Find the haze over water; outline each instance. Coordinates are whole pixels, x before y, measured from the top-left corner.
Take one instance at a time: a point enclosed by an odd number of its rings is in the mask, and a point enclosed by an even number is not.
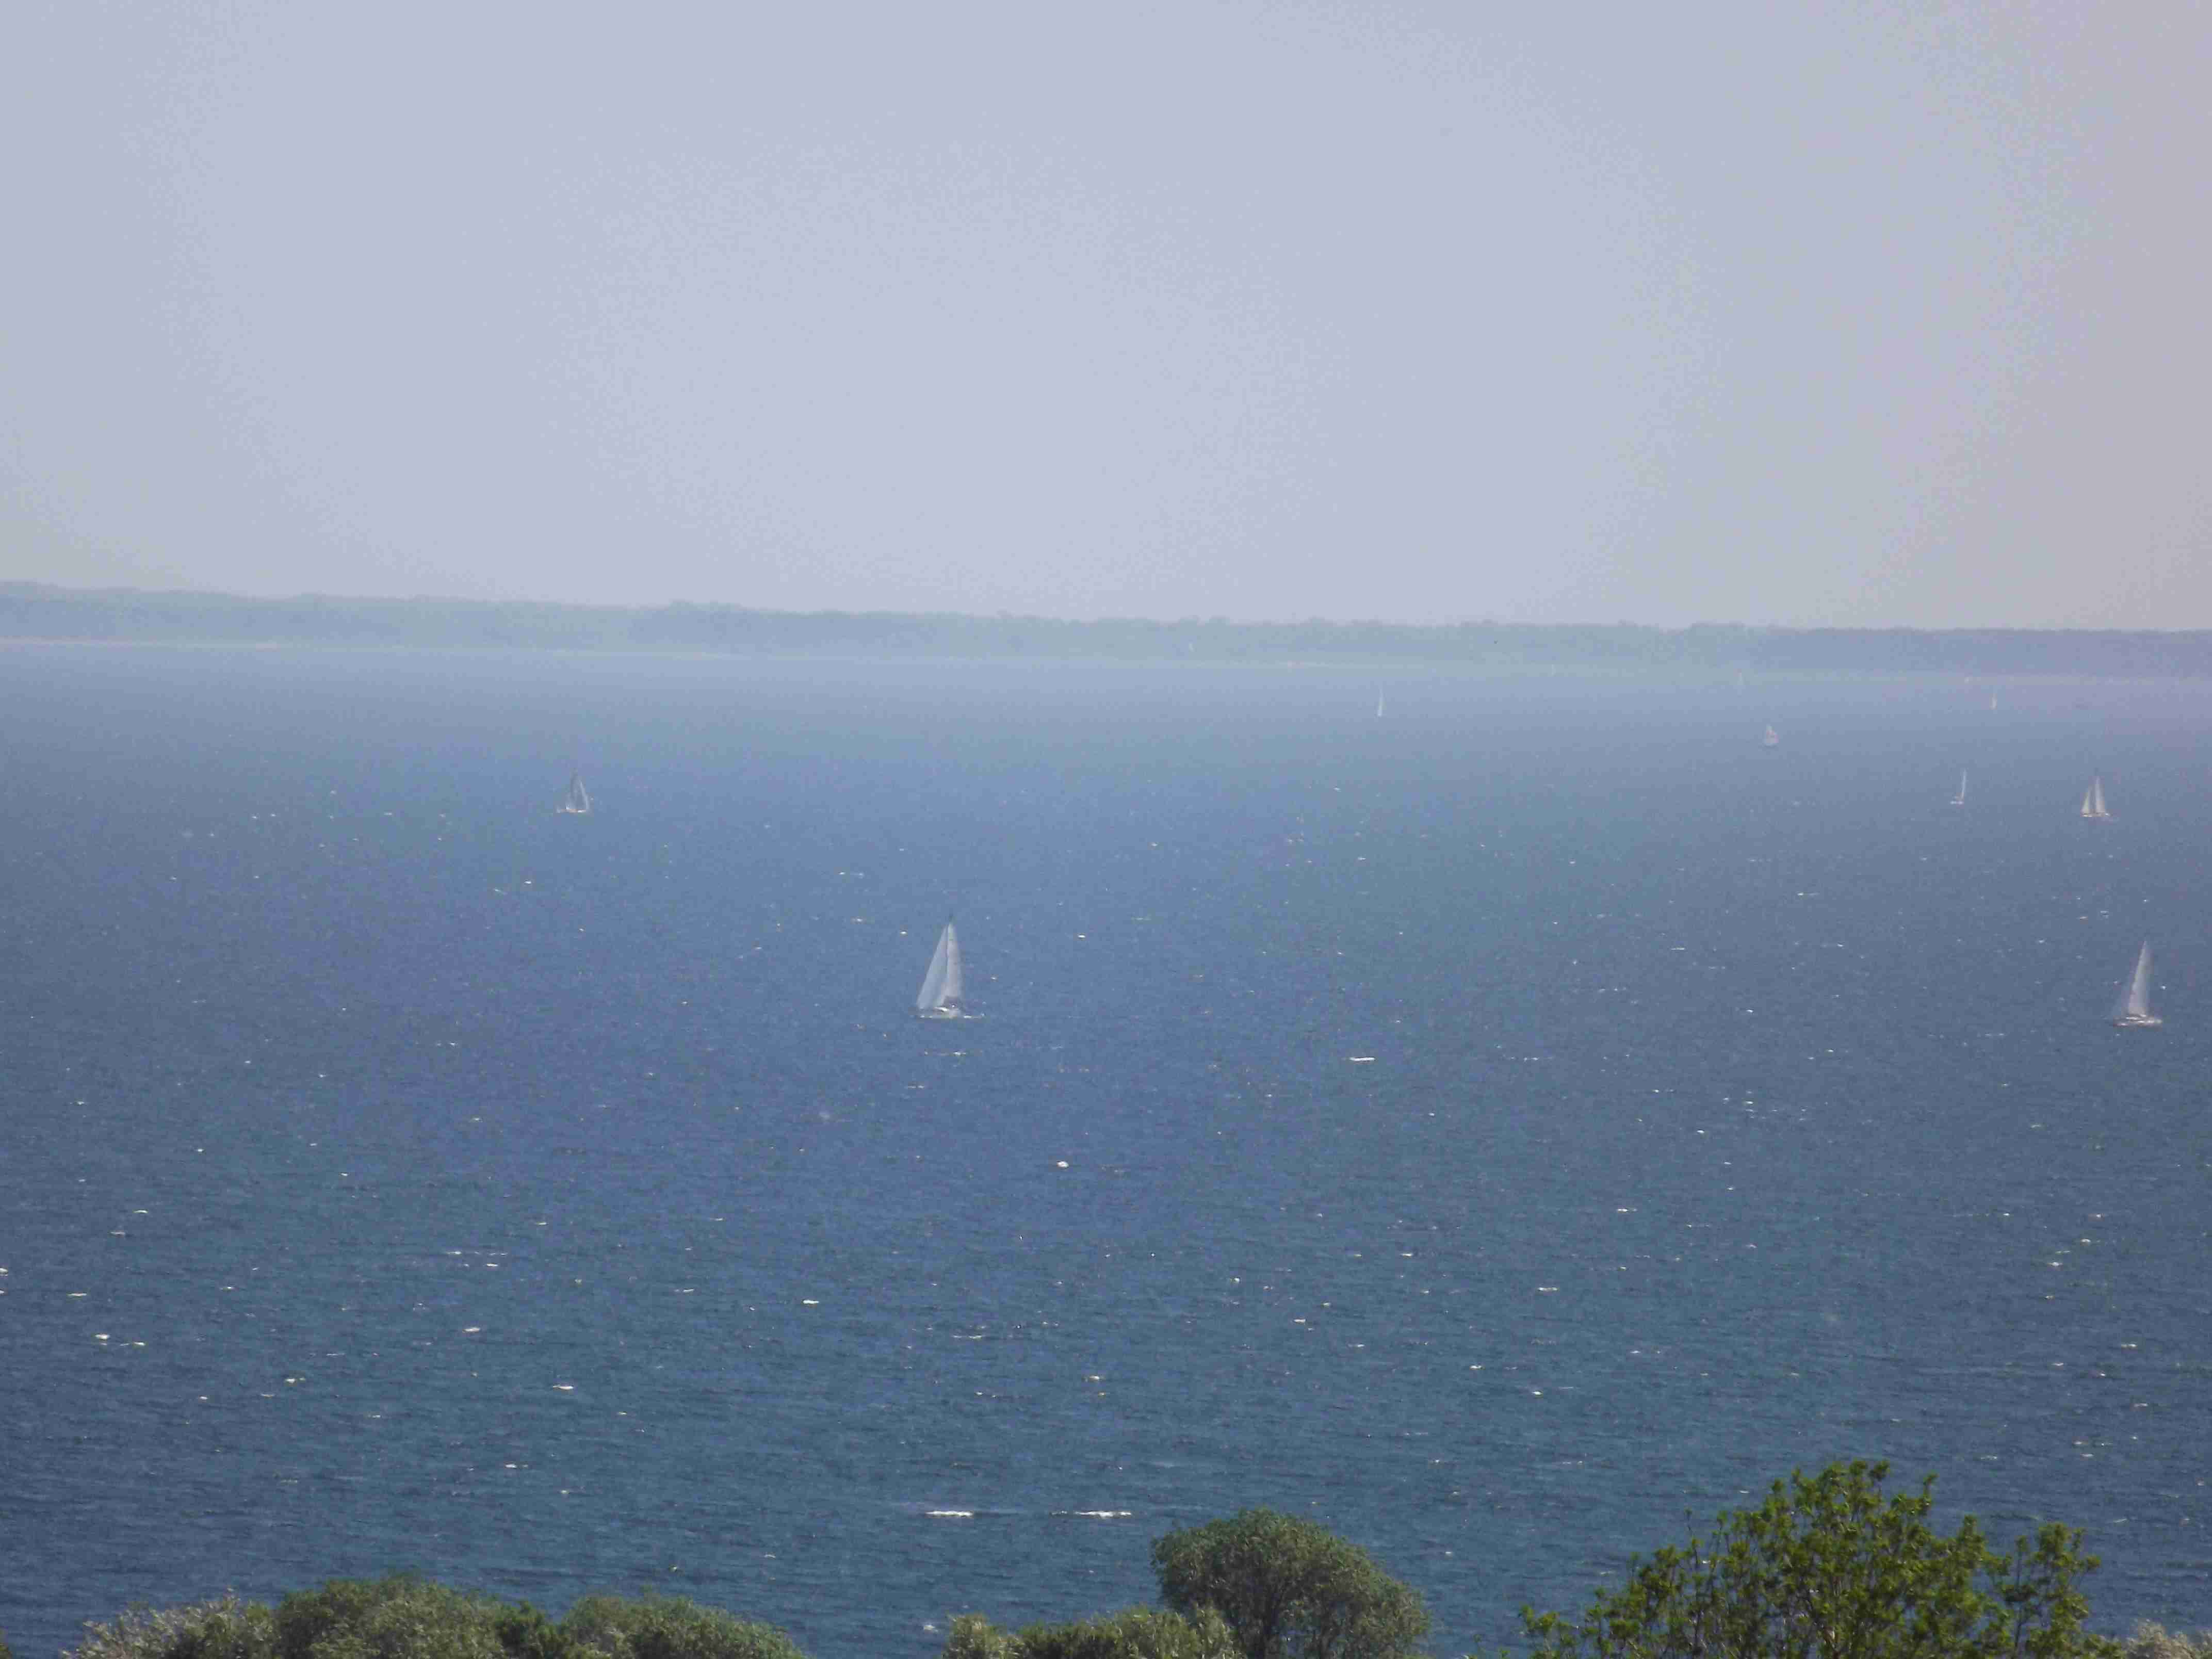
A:
[[[1256,1503],[1314,1515],[1424,1591],[1445,1655],[1511,1639],[1518,1606],[1579,1607],[1594,1583],[1796,1466],[1881,1457],[2004,1542],[2048,1517],[2088,1528],[2097,1626],[2209,1620],[2206,957],[2212,691],[2200,685],[2027,685],[1924,681],[1717,684],[1386,672],[1296,668],[51,649],[2,653],[0,1281],[2,1626],[20,1655],[45,1656],[127,1604],[281,1591],[401,1567],[559,1609],[591,1589],[678,1592],[786,1627],[818,1659],[936,1652],[951,1613],[1058,1620],[1151,1599],[1153,1536]],[[957,913],[976,1020],[915,1021],[914,990],[945,915]],[[2112,988],[2149,938],[2163,1030],[2114,1033]],[[572,765],[592,787],[590,817],[552,811]],[[2085,824],[2075,807],[2097,773],[2115,817]]]

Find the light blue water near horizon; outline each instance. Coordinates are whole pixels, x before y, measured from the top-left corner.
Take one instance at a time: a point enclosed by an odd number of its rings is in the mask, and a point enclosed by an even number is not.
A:
[[[1573,1608],[1624,1563],[1798,1466],[1880,1456],[2004,1540],[2049,1517],[2089,1530],[2097,1626],[2212,1622],[2207,944],[2212,687],[2026,684],[1844,680],[1759,684],[1253,666],[459,656],[28,647],[0,653],[9,811],[0,817],[0,1624],[21,1656],[47,1655],[118,1609],[404,1569],[559,1609],[590,1589],[678,1592],[784,1626],[819,1656],[934,1653],[955,1611],[1024,1623],[1152,1599],[1146,1547],[1162,1530],[1260,1503],[1316,1516],[1424,1591],[1443,1654],[1512,1640],[1520,1604]],[[907,1010],[944,915],[959,915],[977,1020],[918,1023]],[[2158,951],[2162,1030],[2116,1034],[2104,1016],[2141,939]],[[585,819],[550,811],[574,763],[599,802]],[[2099,771],[2116,817],[2086,824],[2075,806]]]

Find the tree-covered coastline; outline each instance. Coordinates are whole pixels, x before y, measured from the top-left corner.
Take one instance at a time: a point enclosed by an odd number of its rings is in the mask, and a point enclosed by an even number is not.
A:
[[[70,588],[33,582],[0,583],[0,640],[131,643],[657,652],[1392,663],[1735,673],[1950,673],[2007,677],[2212,678],[2212,630],[1798,629],[1710,623],[1674,629],[1632,624],[1404,623],[1360,622],[1231,623],[1224,619],[1074,621],[1031,617],[843,611],[792,612],[682,602],[651,608],[422,599],[252,598],[198,592]]]
[[[1970,1515],[1949,1534],[1930,1524],[1932,1476],[1914,1493],[1886,1491],[1887,1465],[1850,1462],[1773,1483],[1759,1506],[1720,1513],[1707,1533],[1631,1561],[1619,1587],[1599,1589],[1581,1616],[1521,1611],[1534,1659],[2212,1659],[2212,1631],[2190,1637],[2146,1623],[2124,1640],[2092,1632],[2083,1581],[2098,1568],[2078,1531],[2051,1522],[2005,1551],[1992,1547]],[[1261,1508],[1165,1534],[1151,1551],[1164,1605],[1006,1631],[974,1613],[951,1619],[939,1659],[1421,1659],[1431,1619],[1418,1592],[1389,1575],[1361,1548],[1310,1520]],[[777,1628],[675,1597],[588,1595],[557,1621],[535,1608],[403,1575],[376,1581],[334,1580],[267,1606],[236,1596],[163,1610],[133,1608],[108,1623],[88,1623],[85,1639],[64,1659],[806,1659],[803,1649]]]

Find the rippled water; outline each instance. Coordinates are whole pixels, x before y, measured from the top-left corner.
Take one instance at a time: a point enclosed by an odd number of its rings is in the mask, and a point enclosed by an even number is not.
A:
[[[2098,1624],[2212,1620],[2206,1447],[2212,1444],[2212,1115],[2206,1094],[2212,697],[2188,686],[1968,689],[1935,682],[1721,686],[1393,672],[1381,721],[1373,678],[1329,670],[32,649],[0,653],[0,1031],[1,1626],[26,1656],[121,1608],[407,1567],[558,1609],[587,1589],[667,1589],[783,1625],[822,1658],[934,1652],[951,1613],[1066,1618],[1150,1598],[1146,1546],[1164,1528],[1263,1503],[1316,1515],[1428,1595],[1444,1654],[1511,1638],[1518,1605],[1577,1606],[1602,1574],[1796,1465],[1883,1456],[2005,1539],[2049,1516],[2091,1530]],[[980,1019],[925,1024],[907,1016],[935,930],[957,909]],[[2102,1018],[2142,937],[2159,951],[2162,1031],[2116,1034]],[[587,819],[550,811],[575,763],[599,803]],[[2101,770],[2116,817],[2085,825],[2074,807]]]

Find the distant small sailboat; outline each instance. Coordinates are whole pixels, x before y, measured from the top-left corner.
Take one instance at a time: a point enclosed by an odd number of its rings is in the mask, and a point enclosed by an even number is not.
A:
[[[957,1018],[963,1017],[963,970],[959,943],[952,921],[948,920],[939,939],[915,1001],[916,1016],[927,1018]]]
[[[2105,820],[2110,817],[2101,785],[2101,777],[2094,777],[2085,795],[2080,811],[2080,815],[2086,819]]]
[[[1765,726],[1761,741],[1764,747],[1771,748],[1778,746],[1781,741],[1775,727],[1770,724]]]
[[[1375,712],[1376,718],[1379,720],[1383,717],[1385,710],[1385,699],[1383,692],[1378,690]]]
[[[1963,769],[1957,792],[1949,804],[1954,807],[1962,807],[1966,804],[1967,795],[1967,773]]]
[[[2147,940],[2142,944],[2132,975],[2124,985],[2112,1016],[2112,1023],[2118,1029],[2139,1029],[2161,1026],[2163,1019],[2150,1010],[2149,997],[2152,963]]]
[[[579,771],[573,771],[568,787],[562,802],[557,810],[563,814],[586,815],[592,811],[592,802]]]
[[[1997,696],[1994,691],[1990,694],[1988,707],[1991,711],[1995,711],[1998,707]]]

